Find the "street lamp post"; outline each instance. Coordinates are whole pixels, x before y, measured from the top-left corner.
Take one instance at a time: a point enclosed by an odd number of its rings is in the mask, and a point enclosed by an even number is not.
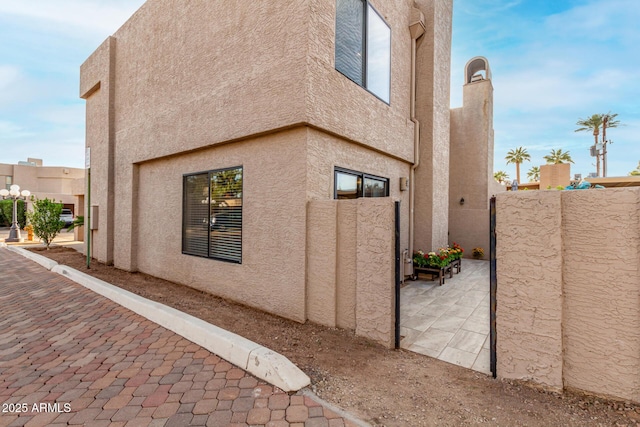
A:
[[[25,200],[31,195],[30,191],[26,190],[20,191],[20,187],[14,184],[10,186],[10,190],[4,189],[0,190],[0,195],[4,199],[13,199],[13,206],[12,225],[11,225],[9,237],[5,239],[5,242],[23,242],[24,240],[21,236],[19,227],[17,219],[17,200]]]

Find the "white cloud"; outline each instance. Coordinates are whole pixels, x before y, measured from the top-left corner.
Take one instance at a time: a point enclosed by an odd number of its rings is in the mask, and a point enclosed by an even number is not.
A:
[[[10,16],[14,19],[22,19],[26,23],[35,26],[44,24],[54,26],[59,32],[68,34],[72,33],[80,37],[86,37],[87,33],[112,34],[143,4],[144,0],[113,0],[108,2],[96,0],[24,0],[22,1],[6,1],[0,2],[0,15]]]

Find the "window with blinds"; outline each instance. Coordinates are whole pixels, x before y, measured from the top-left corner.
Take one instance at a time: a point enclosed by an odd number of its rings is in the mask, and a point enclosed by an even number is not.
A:
[[[186,254],[240,263],[242,259],[242,166],[184,175],[183,180],[183,227],[182,252]]]

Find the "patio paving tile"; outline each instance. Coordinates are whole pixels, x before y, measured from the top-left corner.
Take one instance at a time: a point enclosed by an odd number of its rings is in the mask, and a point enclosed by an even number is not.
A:
[[[489,349],[488,345],[489,323],[489,262],[464,259],[462,263],[462,271],[451,278],[447,278],[444,285],[438,286],[431,281],[419,280],[407,283],[401,290],[401,333],[404,337],[401,342],[402,348],[489,374]]]
[[[206,425],[215,426],[279,423],[309,425],[356,425],[353,421],[337,415],[327,406],[308,396],[297,395],[291,396],[221,359],[208,351],[67,279],[4,248],[0,248],[0,310],[2,314],[0,334],[0,402],[18,401],[56,404],[64,410],[60,412],[24,412],[1,415],[0,425],[135,425],[162,426]]]

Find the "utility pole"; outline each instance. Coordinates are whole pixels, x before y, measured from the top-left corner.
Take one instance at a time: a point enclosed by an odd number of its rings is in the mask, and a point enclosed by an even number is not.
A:
[[[603,160],[603,177],[607,177],[607,161],[606,156],[607,152],[606,145],[607,145],[606,132],[607,123],[609,118],[605,113],[602,123],[603,129],[602,139],[603,143],[603,154],[602,152]]]

